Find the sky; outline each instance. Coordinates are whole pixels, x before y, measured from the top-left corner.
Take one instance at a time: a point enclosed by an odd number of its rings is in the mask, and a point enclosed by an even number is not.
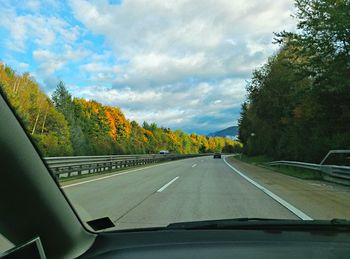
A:
[[[19,73],[28,72],[34,77],[47,94],[51,95],[60,79],[64,82],[73,96],[98,101],[104,104],[120,107],[129,120],[154,122],[161,126],[184,130],[189,133],[207,134],[237,124],[241,105],[245,98],[245,88],[254,70],[263,64],[279,47],[273,43],[274,32],[295,30],[295,21],[291,16],[294,12],[293,0],[112,0],[70,0],[66,1],[46,0],[1,0],[0,5],[1,20],[0,25],[0,60]]]

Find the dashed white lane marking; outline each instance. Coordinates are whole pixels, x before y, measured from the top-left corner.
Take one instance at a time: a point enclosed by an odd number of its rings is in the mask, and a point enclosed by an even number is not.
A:
[[[158,192],[162,192],[163,191],[174,182],[179,178],[178,176],[176,177],[162,187],[158,190],[156,191]]]
[[[224,162],[234,171],[246,180],[262,191],[276,201],[286,208],[298,217],[303,220],[313,220],[313,219],[300,210],[295,207],[280,197],[270,191],[266,188],[257,183],[253,180],[245,175],[237,169],[231,165],[226,161],[226,157],[224,157]]]
[[[193,169],[196,165],[197,167],[197,164],[193,164],[192,167]]]

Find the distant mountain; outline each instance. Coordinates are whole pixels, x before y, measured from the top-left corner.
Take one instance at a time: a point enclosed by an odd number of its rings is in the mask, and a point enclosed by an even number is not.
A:
[[[208,134],[208,136],[217,137],[215,136],[220,137],[225,137],[229,136],[234,137],[238,135],[238,126],[233,126],[229,127],[225,129],[215,132]]]

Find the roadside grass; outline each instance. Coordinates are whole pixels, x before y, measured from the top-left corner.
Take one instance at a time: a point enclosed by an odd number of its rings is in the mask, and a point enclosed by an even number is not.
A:
[[[265,168],[275,172],[306,180],[322,180],[322,173],[317,171],[307,169],[288,166],[271,166],[266,163],[273,161],[273,159],[266,156],[252,156],[252,157],[245,155],[242,154],[235,157],[237,159],[247,163]]]
[[[234,157],[244,162],[255,165],[259,165],[265,163],[273,161],[274,160],[266,156],[251,156],[243,155],[244,154],[236,156]]]
[[[291,176],[307,180],[323,180],[322,173],[317,171],[301,168],[294,167],[288,166],[276,166],[260,165],[273,171]]]

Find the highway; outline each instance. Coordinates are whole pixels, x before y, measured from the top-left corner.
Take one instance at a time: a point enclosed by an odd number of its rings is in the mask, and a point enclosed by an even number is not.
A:
[[[210,156],[187,159],[161,164],[145,168],[134,169],[118,174],[64,186],[63,189],[84,221],[107,216],[115,223],[117,229],[151,227],[164,226],[174,222],[247,217],[275,218],[290,219],[300,219],[296,214],[243,177],[225,163],[224,159],[214,159]]]

